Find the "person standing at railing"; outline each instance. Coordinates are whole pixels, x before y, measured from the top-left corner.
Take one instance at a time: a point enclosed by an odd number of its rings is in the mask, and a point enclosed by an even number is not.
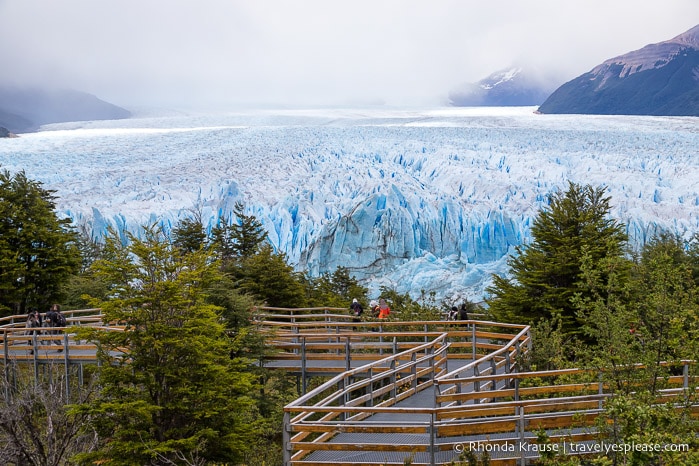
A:
[[[362,321],[361,320],[361,316],[363,312],[363,308],[356,298],[354,298],[350,306],[350,309],[354,317],[353,318],[353,322],[357,323]],[[357,327],[353,327],[353,330],[357,330]]]
[[[26,335],[36,335],[41,333],[38,329],[42,327],[41,317],[37,309],[33,309],[29,312],[25,327],[27,328]],[[34,349],[30,350],[30,354],[34,354]],[[30,344],[34,344],[33,340]]]
[[[379,303],[375,300],[371,300],[370,303],[370,308],[372,313],[372,317],[375,318],[377,318],[379,314]]]
[[[379,299],[379,310],[378,319],[387,319],[390,313],[390,309],[384,298]]]
[[[56,328],[59,327],[65,327],[67,324],[66,318],[63,315],[60,310],[60,305],[54,303],[46,314],[46,324],[50,327]],[[51,335],[58,335],[63,333],[59,330],[54,329],[47,332]],[[54,342],[61,347],[62,342],[55,340],[51,340],[48,344],[53,344]],[[60,352],[64,350],[61,348],[58,351]]]
[[[468,320],[468,314],[467,307],[465,303],[462,303],[461,307],[459,311],[459,320]]]
[[[447,319],[447,320],[452,321],[453,321],[457,320],[459,312],[457,307],[456,306],[452,306],[448,314]]]

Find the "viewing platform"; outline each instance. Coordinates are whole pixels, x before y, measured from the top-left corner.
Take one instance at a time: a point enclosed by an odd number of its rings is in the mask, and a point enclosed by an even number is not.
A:
[[[297,378],[300,397],[284,407],[283,441],[284,465],[439,465],[462,461],[467,465],[467,457],[488,458],[491,465],[525,465],[537,460],[545,447],[564,454],[588,454],[598,438],[598,417],[612,392],[598,372],[582,369],[524,372],[533,343],[529,326],[474,320],[452,321],[424,321],[366,320],[355,323],[344,309],[320,308],[302,309],[258,308],[252,322],[265,338],[266,356],[258,363],[270,370],[284,371]],[[88,327],[103,331],[126,331],[123,326],[106,323],[98,308],[64,312],[68,325],[64,328],[26,329],[24,315],[0,319],[4,373],[6,378],[20,365],[30,365],[35,373],[62,364],[67,379],[82,376],[85,365],[97,363],[97,345],[80,339],[78,329]],[[657,402],[683,400],[697,382],[688,369],[695,361],[682,361],[676,375],[665,378]],[[699,405],[691,407],[691,415],[699,417]],[[129,354],[126,347],[115,356]]]

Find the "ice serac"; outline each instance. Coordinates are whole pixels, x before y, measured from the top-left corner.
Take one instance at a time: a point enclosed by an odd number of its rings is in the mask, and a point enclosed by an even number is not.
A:
[[[13,172],[22,170],[56,192],[59,212],[99,237],[109,226],[138,234],[140,226],[157,221],[168,229],[182,219],[198,214],[209,228],[230,215],[237,200],[262,222],[273,248],[285,254],[293,266],[316,275],[333,272],[340,265],[348,268],[371,289],[374,297],[382,284],[418,297],[423,290],[447,298],[458,296],[481,301],[494,273],[505,274],[507,259],[517,245],[529,243],[532,220],[546,204],[548,195],[572,182],[607,187],[613,208],[611,215],[625,224],[633,245],[645,243],[659,231],[669,231],[687,238],[699,231],[699,161],[696,156],[699,139],[695,118],[539,115],[532,108],[448,108],[432,109],[326,109],[243,113],[230,115],[191,115],[58,125],[0,143],[0,166]]]
[[[468,208],[457,201],[445,199],[430,201],[415,195],[405,196],[397,185],[391,185],[386,191],[373,194],[335,222],[325,225],[315,241],[301,254],[300,264],[316,275],[334,269],[339,266],[347,267],[358,277],[364,279],[385,275],[387,271],[394,271],[417,259],[423,262],[433,262],[438,258],[448,258],[449,262],[465,266],[491,263],[499,260],[509,252],[513,246],[520,244],[527,233],[521,229],[522,223],[510,218],[502,212],[469,212]]]

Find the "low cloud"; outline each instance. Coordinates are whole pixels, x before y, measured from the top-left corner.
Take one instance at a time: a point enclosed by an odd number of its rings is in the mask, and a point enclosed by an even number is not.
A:
[[[430,3],[416,0],[286,1],[170,0],[99,2],[92,0],[40,0],[0,1],[0,41],[4,44],[0,83],[79,88],[121,105],[164,105],[178,107],[200,107],[240,105],[335,105],[358,103],[384,103],[396,105],[441,104],[450,90],[464,82],[473,82],[514,63],[527,63],[570,80],[606,59],[675,36],[696,25],[699,9],[696,0],[666,0],[661,6],[629,0],[603,1],[504,0],[495,6],[481,2],[436,0]]]

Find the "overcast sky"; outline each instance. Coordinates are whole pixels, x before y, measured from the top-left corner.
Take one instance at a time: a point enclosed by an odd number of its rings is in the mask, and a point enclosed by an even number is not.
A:
[[[0,0],[1,83],[51,84],[86,91],[123,106],[203,107],[244,105],[289,106],[385,104],[396,105],[442,104],[450,90],[465,82],[474,82],[514,63],[529,64],[558,74],[563,82],[580,75],[606,59],[671,38],[699,24],[699,0],[503,0],[497,1],[437,0]]]

